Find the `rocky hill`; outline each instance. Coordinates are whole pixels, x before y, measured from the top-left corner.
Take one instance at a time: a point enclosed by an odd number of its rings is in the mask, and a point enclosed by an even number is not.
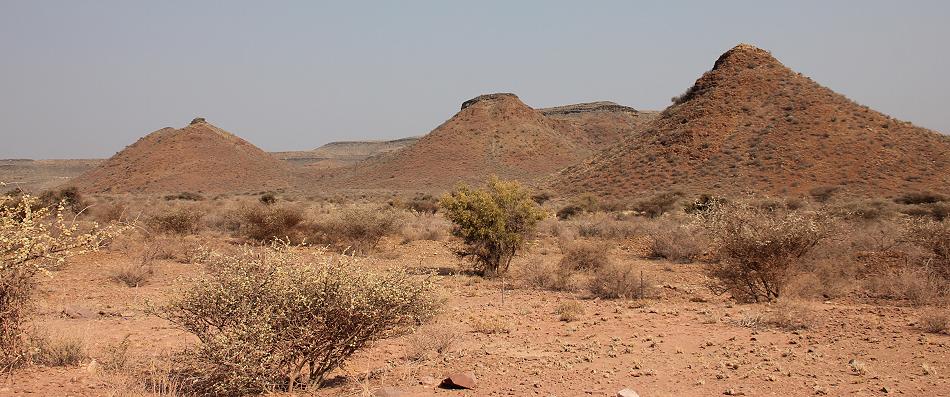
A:
[[[660,190],[719,193],[754,192],[776,194],[798,194],[826,186],[861,195],[893,195],[910,191],[936,191],[946,193],[950,187],[950,137],[895,119],[856,103],[783,65],[768,52],[750,45],[739,45],[723,54],[705,74],[643,131],[631,139],[556,174],[549,182],[555,189],[574,194],[589,192],[602,196],[622,198]]]
[[[233,192],[256,191],[289,187],[292,171],[288,165],[237,136],[216,127],[199,118],[184,128],[164,128],[147,135],[93,169],[68,182],[86,192],[122,193],[211,192]]]

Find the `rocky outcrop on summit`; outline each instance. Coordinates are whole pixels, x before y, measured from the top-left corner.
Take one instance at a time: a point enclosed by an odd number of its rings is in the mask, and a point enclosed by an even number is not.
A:
[[[641,132],[658,116],[659,112],[653,111],[639,111],[633,108],[606,101],[585,103],[538,109],[542,114],[551,119],[562,121],[570,125],[575,129],[582,132],[579,136],[586,146],[598,150],[602,150],[613,145],[616,145]]]
[[[950,188],[950,138],[890,117],[858,104],[787,68],[766,51],[750,45],[739,45],[723,54],[707,72],[642,132],[582,163],[565,169],[553,177],[551,185],[556,189],[572,193],[592,192],[599,195],[623,198],[659,190],[675,189],[700,193],[753,192],[775,194],[802,194],[816,187],[833,186],[856,195],[889,195],[925,190],[947,193]]]
[[[207,122],[201,118],[196,118],[186,127],[179,129],[165,127],[145,136],[93,169],[67,183],[86,192],[109,193],[231,192],[256,191],[289,187],[292,172],[286,164],[244,140]]]

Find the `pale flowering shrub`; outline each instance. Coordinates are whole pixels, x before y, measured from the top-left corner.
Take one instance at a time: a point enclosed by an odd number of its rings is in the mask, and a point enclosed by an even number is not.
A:
[[[821,212],[772,210],[744,202],[737,202],[716,207],[704,214],[719,262],[707,266],[707,274],[711,279],[710,288],[717,293],[730,293],[734,299],[744,302],[772,301],[780,297],[794,267],[821,241],[830,235],[830,222],[828,216]]]
[[[48,274],[49,269],[62,264],[68,256],[98,249],[101,244],[123,230],[119,227],[100,228],[93,224],[90,231],[83,231],[77,223],[66,217],[66,205],[64,201],[54,207],[45,207],[39,204],[39,199],[28,195],[15,196],[0,196],[0,373],[11,371],[27,361],[28,355],[24,325],[30,312],[37,274]]]
[[[256,394],[321,384],[328,373],[339,366],[356,351],[375,340],[400,333],[425,322],[435,313],[439,302],[434,297],[429,279],[418,279],[400,271],[378,272],[363,269],[352,256],[334,256],[316,264],[302,258],[293,246],[275,245],[230,256],[211,254],[208,260],[209,274],[194,280],[182,289],[180,296],[152,312],[196,336],[201,343],[180,354],[175,374],[190,394],[221,396]]]

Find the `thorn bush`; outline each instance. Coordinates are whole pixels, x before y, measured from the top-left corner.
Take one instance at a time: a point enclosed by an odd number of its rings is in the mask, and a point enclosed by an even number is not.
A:
[[[416,279],[404,272],[379,273],[360,268],[353,257],[343,256],[328,257],[321,263],[309,263],[296,253],[296,247],[278,244],[271,247],[255,250],[248,248],[241,254],[231,256],[211,255],[208,262],[209,274],[188,284],[177,298],[151,312],[196,335],[200,342],[196,347],[182,352],[174,375],[182,381],[188,392],[199,395],[222,396],[257,394],[267,391],[291,390],[298,386],[320,385],[328,374],[369,342],[399,333],[430,319],[438,307],[429,279]]]

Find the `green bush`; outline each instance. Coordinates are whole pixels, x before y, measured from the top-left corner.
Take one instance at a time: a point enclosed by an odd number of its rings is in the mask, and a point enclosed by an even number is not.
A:
[[[513,257],[524,245],[528,236],[535,231],[537,223],[545,217],[545,213],[531,198],[529,194],[519,183],[512,181],[503,181],[493,176],[484,189],[473,189],[463,185],[443,197],[440,203],[447,218],[457,225],[453,233],[464,240],[466,247],[459,255],[473,258],[477,271],[484,275],[490,276],[506,272]]]
[[[190,283],[168,304],[151,311],[199,338],[199,345],[180,354],[173,375],[179,379],[189,395],[226,396],[258,394],[270,391],[285,391],[308,385],[320,386],[329,372],[339,367],[349,357],[372,341],[399,334],[430,319],[439,307],[428,279],[415,279],[404,272],[378,273],[359,267],[351,257],[341,256],[318,263],[307,262],[296,254],[293,246],[277,246],[259,251],[248,251],[236,256],[212,255],[208,264],[209,274]]]

